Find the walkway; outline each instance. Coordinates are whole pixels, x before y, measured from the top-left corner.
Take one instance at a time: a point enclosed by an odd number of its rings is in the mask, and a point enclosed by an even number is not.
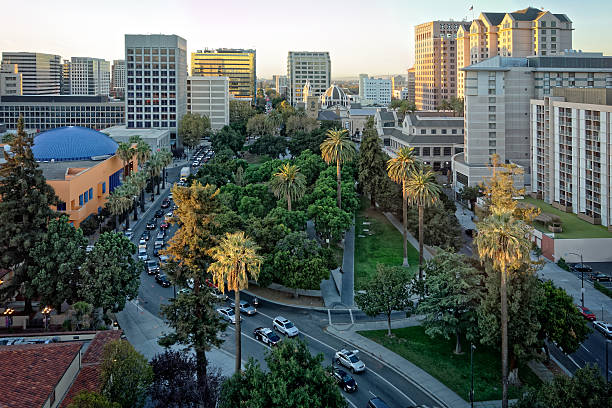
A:
[[[354,256],[355,220],[353,217],[353,222],[349,230],[346,232],[344,240],[344,247],[342,271],[341,300],[342,304],[348,307],[352,307],[354,304]]]

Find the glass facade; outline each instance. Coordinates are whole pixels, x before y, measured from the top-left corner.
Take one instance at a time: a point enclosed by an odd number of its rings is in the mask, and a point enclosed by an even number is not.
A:
[[[244,99],[250,99],[254,100],[256,95],[256,50],[230,49],[218,49],[216,50],[205,50],[192,53],[191,58],[191,71],[192,76],[224,76],[229,78],[229,91],[235,98]]]

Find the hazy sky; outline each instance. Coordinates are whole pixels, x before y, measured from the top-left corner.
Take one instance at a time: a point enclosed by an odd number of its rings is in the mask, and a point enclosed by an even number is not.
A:
[[[257,76],[269,78],[274,74],[286,74],[286,59],[288,50],[330,51],[332,63],[332,76],[336,78],[368,73],[374,75],[405,72],[414,62],[414,25],[432,20],[473,18],[469,8],[473,3],[475,17],[482,11],[505,12],[527,7],[530,3],[514,0],[435,0],[431,1],[397,0],[263,0],[108,0],[91,2],[80,0],[28,0],[20,2],[3,0],[16,11],[7,13],[0,26],[0,51],[33,51],[60,54],[64,59],[75,55],[109,59],[123,59],[124,34],[162,33],[179,35],[186,39],[189,53],[206,47],[253,48],[257,50]],[[612,15],[612,0],[541,0],[533,7],[542,7],[555,13],[565,13],[572,19],[574,28],[574,48],[612,55],[609,20]]]

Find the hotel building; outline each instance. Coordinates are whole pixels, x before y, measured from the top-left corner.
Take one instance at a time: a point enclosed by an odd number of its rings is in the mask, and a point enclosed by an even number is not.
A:
[[[309,82],[312,95],[318,97],[324,94],[331,84],[331,62],[329,52],[289,51],[287,59],[288,100],[294,106],[298,103],[303,101],[303,90],[307,82]]]
[[[116,98],[122,98],[125,96],[126,78],[126,64],[125,60],[113,60],[111,76],[111,95]]]
[[[5,95],[22,95],[23,90],[22,75],[18,71],[17,64],[6,64],[0,66],[0,96]]]

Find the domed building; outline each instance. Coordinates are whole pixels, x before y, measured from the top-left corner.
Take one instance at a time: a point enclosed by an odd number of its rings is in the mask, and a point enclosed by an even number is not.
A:
[[[117,143],[105,134],[89,128],[73,126],[53,129],[39,134],[34,140],[34,145],[32,149],[34,156],[37,161],[63,161],[88,160],[98,157],[105,157],[114,155],[118,147]]]
[[[347,108],[350,108],[350,101],[346,94],[341,88],[334,84],[329,87],[323,95],[321,95],[321,109],[327,109],[331,108],[335,106],[339,106]]]

